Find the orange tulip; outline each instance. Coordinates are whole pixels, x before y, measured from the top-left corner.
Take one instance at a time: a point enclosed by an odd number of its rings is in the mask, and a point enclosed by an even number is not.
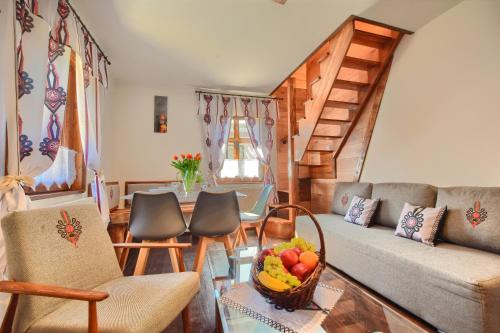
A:
[[[179,159],[177,155],[174,155],[173,158],[173,160],[177,161]]]
[[[181,158],[184,159],[186,158],[186,155],[182,154],[181,153]]]

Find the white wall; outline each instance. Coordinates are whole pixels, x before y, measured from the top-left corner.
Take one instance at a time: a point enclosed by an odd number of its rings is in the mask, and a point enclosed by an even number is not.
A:
[[[362,181],[382,182],[387,181],[401,181],[430,183],[440,186],[461,185],[500,186],[500,0],[466,0],[421,28],[413,35],[405,38],[397,51],[371,142],[362,176]]]
[[[175,179],[176,171],[169,164],[173,155],[188,152],[201,152],[202,150],[199,126],[197,118],[197,104],[195,98],[194,88],[186,86],[168,86],[146,85],[121,82],[115,82],[112,93],[112,114],[107,124],[112,126],[113,148],[108,150],[106,158],[112,158],[112,165],[105,169],[107,180],[124,182],[126,180],[156,180]],[[168,134],[154,133],[154,95],[168,96]],[[104,135],[110,136],[105,129]]]

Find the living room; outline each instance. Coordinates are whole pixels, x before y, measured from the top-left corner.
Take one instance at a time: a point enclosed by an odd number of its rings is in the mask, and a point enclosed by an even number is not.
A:
[[[0,268],[4,276],[0,282],[1,332],[499,332],[500,282],[500,131],[499,88],[500,72],[500,0],[322,0],[160,1],[106,0],[0,0]]]

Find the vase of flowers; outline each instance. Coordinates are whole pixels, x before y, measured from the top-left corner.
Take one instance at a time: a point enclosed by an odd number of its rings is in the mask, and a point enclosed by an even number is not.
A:
[[[201,159],[201,155],[202,154],[198,153],[194,155],[190,154],[181,154],[180,157],[176,155],[173,158],[171,165],[178,170],[182,178],[184,190],[187,194],[193,191],[194,184],[200,180],[199,170]]]

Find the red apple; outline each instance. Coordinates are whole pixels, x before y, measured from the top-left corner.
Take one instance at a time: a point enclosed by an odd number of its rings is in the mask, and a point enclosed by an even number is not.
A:
[[[298,256],[299,254],[299,257],[302,252],[300,248],[296,247],[291,250],[294,250],[297,254]]]
[[[265,258],[270,255],[274,255],[274,253],[272,249],[264,249],[261,253],[259,257],[259,261],[262,262],[264,262]]]
[[[280,255],[281,260],[285,268],[289,269],[298,263],[299,257],[296,252],[292,249],[288,249],[281,252]]]
[[[290,273],[295,276],[302,282],[307,278],[310,273],[310,268],[306,265],[302,263],[298,263],[292,267]]]

